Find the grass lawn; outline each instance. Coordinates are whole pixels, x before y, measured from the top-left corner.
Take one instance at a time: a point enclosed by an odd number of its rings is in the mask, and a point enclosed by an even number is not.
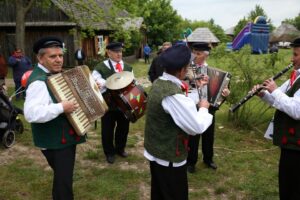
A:
[[[278,184],[277,180],[279,149],[263,138],[263,132],[267,124],[263,124],[255,129],[236,128],[228,119],[228,113],[229,105],[225,103],[216,114],[216,132],[214,149],[215,153],[215,161],[219,167],[216,171],[206,168],[201,161],[201,148],[195,174],[189,174],[189,194],[191,200],[215,199],[224,200],[228,199],[233,200],[239,199],[248,200],[278,200]],[[150,198],[150,173],[148,163],[143,156],[143,135],[145,119],[143,118],[130,126],[127,149],[130,155],[127,159],[117,157],[116,162],[112,165],[106,163],[101,144],[100,123],[97,124],[97,129],[92,128],[86,143],[78,146],[74,178],[75,200],[146,200]],[[52,173],[40,151],[33,146],[30,125],[22,118],[25,125],[25,133],[16,135],[16,143],[11,149],[0,148],[0,200],[51,200]],[[133,63],[135,76],[139,78],[145,78],[149,67],[141,61]],[[23,108],[23,101],[17,101],[15,105]]]

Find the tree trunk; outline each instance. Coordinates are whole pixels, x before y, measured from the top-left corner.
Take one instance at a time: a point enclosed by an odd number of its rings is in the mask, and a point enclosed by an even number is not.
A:
[[[35,0],[29,0],[31,1],[25,0],[25,3],[24,0],[15,0],[16,16],[16,24],[15,41],[16,47],[22,49],[23,52],[26,53],[25,44],[25,20],[27,12],[30,10]]]
[[[16,28],[15,41],[16,47],[22,49],[25,54],[25,13],[26,15],[25,10],[23,6],[23,0],[16,0]]]

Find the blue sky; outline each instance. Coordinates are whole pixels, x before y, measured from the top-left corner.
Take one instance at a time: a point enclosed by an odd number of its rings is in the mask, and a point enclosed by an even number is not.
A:
[[[178,14],[185,18],[192,20],[204,20],[206,21],[212,18],[214,19],[216,24],[220,25],[223,29],[227,30],[226,29],[236,25],[238,21],[249,14],[252,9],[254,11],[255,5],[259,5],[263,8],[267,15],[271,20],[276,27],[280,25],[282,20],[289,18],[293,18],[297,16],[300,12],[300,0],[171,0],[171,4],[175,10],[177,10]]]

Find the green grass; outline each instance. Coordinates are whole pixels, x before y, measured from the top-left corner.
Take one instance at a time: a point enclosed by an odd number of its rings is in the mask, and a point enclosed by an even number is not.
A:
[[[216,132],[214,149],[215,153],[215,161],[218,166],[218,170],[214,171],[205,167],[201,160],[201,149],[199,149],[199,161],[196,166],[196,174],[188,174],[189,182],[189,195],[191,200],[214,199],[221,200],[225,199],[234,200],[238,199],[247,200],[278,200],[278,186],[277,177],[278,169],[279,149],[263,138],[263,133],[271,114],[266,115],[263,123],[251,128],[236,127],[228,119],[229,104],[224,104],[216,115]],[[74,191],[76,200],[84,199],[89,200],[149,200],[150,188],[150,173],[147,160],[143,156],[143,135],[145,118],[143,117],[130,126],[127,149],[131,155],[126,159],[117,156],[115,164],[111,165],[106,163],[101,143],[100,128],[99,122],[96,130],[92,129],[94,133],[89,134],[87,143],[79,146],[75,168],[74,181]],[[33,146],[30,125],[22,118],[25,125],[25,133],[16,135],[17,144],[10,149],[0,148],[0,200],[51,200],[52,172],[47,167],[46,162],[40,152]],[[141,61],[132,64],[134,68],[135,77],[146,77],[148,66]],[[258,101],[255,98],[249,102],[254,108]],[[13,102],[19,107],[23,107],[23,101]],[[213,58],[208,62],[214,62]],[[10,94],[14,91],[10,88]],[[253,116],[260,119],[260,116]]]

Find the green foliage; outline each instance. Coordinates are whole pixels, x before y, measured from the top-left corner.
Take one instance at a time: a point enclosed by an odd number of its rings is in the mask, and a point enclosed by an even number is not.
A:
[[[244,27],[248,22],[254,22],[254,21],[257,16],[263,16],[267,18],[268,20],[268,17],[266,13],[263,8],[259,5],[255,5],[255,6],[254,10],[251,10],[247,17],[242,18],[244,19],[239,20],[238,24],[235,27],[234,32],[234,36],[238,36],[237,35]],[[268,22],[271,26],[271,30],[275,29],[274,28],[272,24],[271,25],[271,21],[269,18]]]
[[[249,21],[244,17],[243,19],[239,20],[238,24],[235,26],[234,31],[234,36],[235,38],[238,34],[245,26]]]
[[[113,40],[117,41],[121,41],[124,43],[125,47],[124,56],[131,55],[135,53],[135,50],[139,48],[140,42],[142,38],[141,32],[139,30],[132,28],[128,30],[118,28],[117,31],[116,31],[109,36],[112,38],[112,42]],[[117,25],[116,28],[122,26]]]
[[[184,30],[189,27],[190,28],[193,30],[194,30],[197,28],[205,27],[209,28],[212,33],[222,42],[227,42],[229,41],[225,34],[225,33],[221,26],[218,25],[214,23],[214,20],[212,19],[208,21],[201,21],[193,20],[193,21],[186,19],[181,19],[181,21],[178,26],[180,28],[178,29]]]
[[[259,5],[255,5],[255,6],[254,10],[250,11],[250,13],[248,15],[248,19],[252,21],[254,21],[257,16],[263,16],[267,18],[267,15],[263,8]]]
[[[275,54],[255,55],[251,54],[251,49],[249,45],[246,46],[239,51],[229,53],[225,53],[224,48],[224,44],[212,50],[212,56],[214,59],[214,65],[218,68],[224,69],[225,71],[229,71],[232,75],[230,86],[231,93],[227,100],[230,105],[233,105],[237,103],[245,96],[246,96],[254,85],[262,83],[264,80],[273,76],[277,73],[282,70],[283,66],[287,65],[287,52],[285,51]],[[233,122],[236,126],[249,128],[258,126],[265,123],[270,119],[273,111],[264,103],[254,97],[252,98],[255,100],[250,100],[241,107],[234,113],[229,115],[229,120]],[[279,80],[279,84],[284,78]],[[260,118],[255,117],[260,115]]]
[[[298,16],[294,17],[296,18],[289,19],[285,19],[284,22],[290,24],[294,25],[299,31],[300,29],[300,14],[299,12]]]
[[[137,0],[112,0],[113,4],[119,8],[120,9],[126,10],[128,12],[133,16],[137,16],[135,17],[141,16],[141,8],[143,8],[145,1]]]
[[[178,23],[180,22],[180,18],[177,13],[170,4],[170,0],[153,0],[149,1],[146,1],[143,8],[141,15],[144,19],[144,22],[146,26],[146,35],[148,39],[148,43],[151,45],[159,46],[165,41],[171,41],[175,40],[180,37],[180,31],[177,27]]]

